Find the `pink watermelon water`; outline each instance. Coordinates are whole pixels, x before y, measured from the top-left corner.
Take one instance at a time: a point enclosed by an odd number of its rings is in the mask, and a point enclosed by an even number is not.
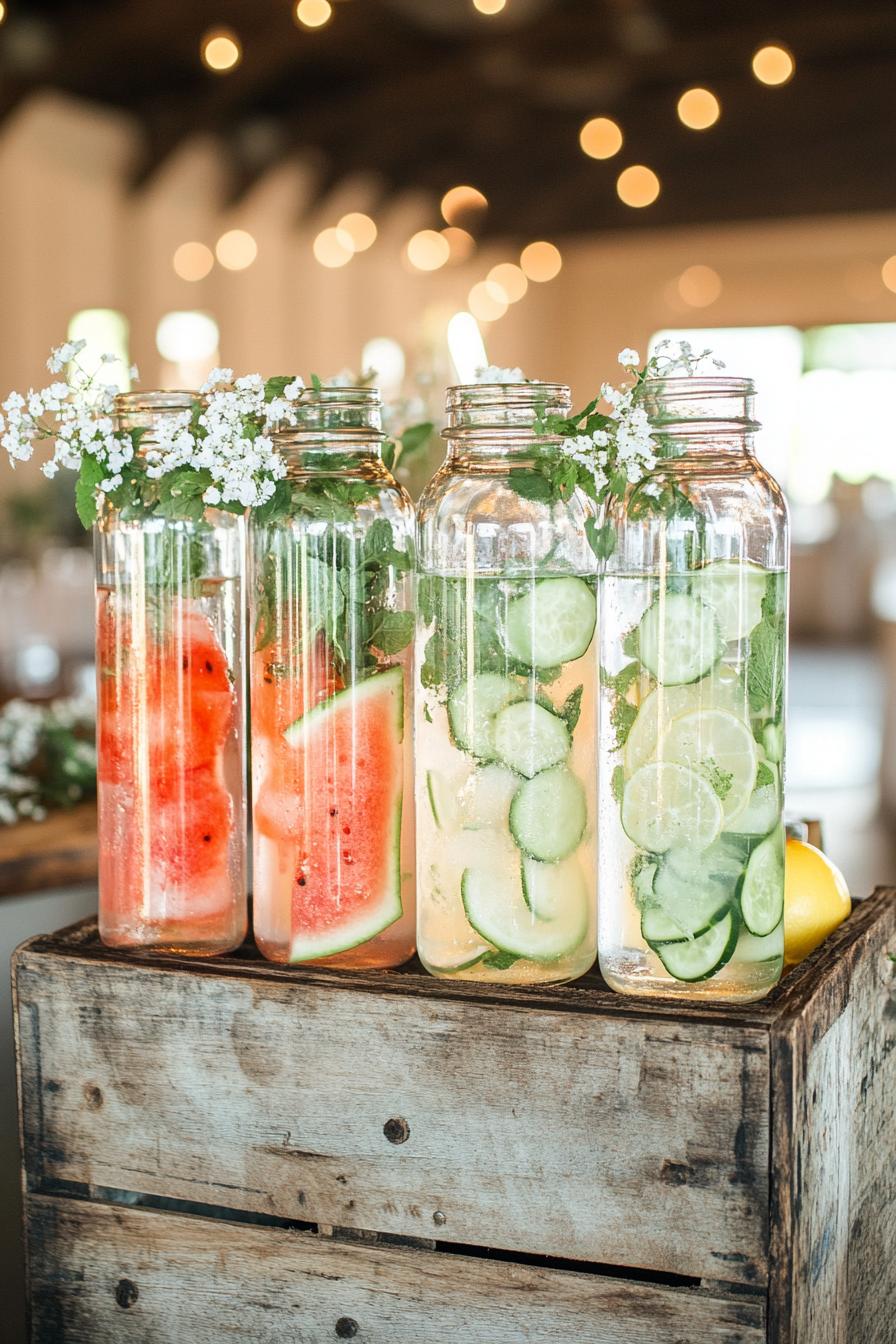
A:
[[[341,691],[306,713],[283,733],[277,764],[265,780],[256,799],[255,824],[262,832],[291,847],[293,878],[290,960],[296,962],[329,956],[364,943],[400,918],[402,911],[399,862],[403,773],[403,671],[397,666]]]

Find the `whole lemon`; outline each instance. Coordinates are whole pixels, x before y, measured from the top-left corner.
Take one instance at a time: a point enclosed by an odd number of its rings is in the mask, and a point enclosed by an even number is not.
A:
[[[839,869],[816,847],[797,839],[789,838],[786,843],[784,921],[785,964],[792,965],[807,957],[851,912],[851,899],[845,879]]]

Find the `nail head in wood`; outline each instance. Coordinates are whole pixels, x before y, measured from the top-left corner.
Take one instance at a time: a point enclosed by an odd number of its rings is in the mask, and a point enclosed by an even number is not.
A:
[[[405,1143],[408,1140],[410,1132],[408,1123],[404,1118],[398,1117],[388,1119],[383,1128],[383,1133],[389,1142],[396,1145]]]
[[[358,1333],[359,1328],[357,1322],[352,1318],[346,1317],[342,1317],[337,1320],[335,1328],[335,1333],[338,1338],[345,1339],[355,1337]]]
[[[118,1283],[115,1290],[115,1296],[117,1304],[123,1309],[128,1309],[136,1302],[139,1296],[137,1287],[130,1279],[121,1279]]]

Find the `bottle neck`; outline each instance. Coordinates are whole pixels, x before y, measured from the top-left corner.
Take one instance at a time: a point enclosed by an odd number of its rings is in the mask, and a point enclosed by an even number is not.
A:
[[[151,390],[138,392],[118,394],[114,399],[113,414],[117,430],[121,433],[139,429],[143,431],[141,443],[151,442],[160,429],[191,415],[195,402],[201,399],[199,392],[187,390]]]
[[[540,447],[553,441],[543,430],[544,422],[552,417],[569,415],[571,407],[570,390],[565,385],[539,382],[464,384],[448,388],[447,401],[448,424],[443,433],[446,440],[448,463],[457,469],[504,465],[518,467],[533,459]]]
[[[669,458],[721,456],[731,458],[752,456],[754,435],[760,426],[754,417],[755,389],[751,379],[691,376],[648,379],[644,386],[644,406],[649,418],[659,458]]]

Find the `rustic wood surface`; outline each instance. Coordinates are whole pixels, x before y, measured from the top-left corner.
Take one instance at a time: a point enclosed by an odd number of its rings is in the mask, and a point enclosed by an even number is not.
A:
[[[764,1299],[754,1295],[728,1296],[588,1274],[389,1246],[349,1244],[293,1230],[259,1227],[34,1195],[28,1201],[34,1344],[159,1344],[163,1341],[204,1344],[233,1340],[264,1344],[320,1344],[341,1338],[356,1338],[360,1344],[443,1344],[473,1340],[499,1344],[764,1344]]]
[[[52,813],[44,822],[23,822],[11,827],[0,827],[0,897],[97,880],[97,817],[95,805],[85,804],[69,810]]]
[[[350,975],[321,987],[303,978],[251,980],[76,958],[55,958],[25,951],[17,975],[29,1178],[34,1184],[61,1181],[129,1190],[335,1225],[498,1247],[747,1283],[765,1282],[768,1189],[768,1057],[766,1036],[754,1029],[591,1015],[356,993]]]
[[[773,1112],[770,1337],[777,1344],[892,1344],[896,1337],[896,1276],[893,1263],[896,1211],[896,988],[896,892],[879,890],[871,900],[859,904],[850,919],[831,937],[808,998],[805,972],[782,990],[779,1017],[771,1035]]]

